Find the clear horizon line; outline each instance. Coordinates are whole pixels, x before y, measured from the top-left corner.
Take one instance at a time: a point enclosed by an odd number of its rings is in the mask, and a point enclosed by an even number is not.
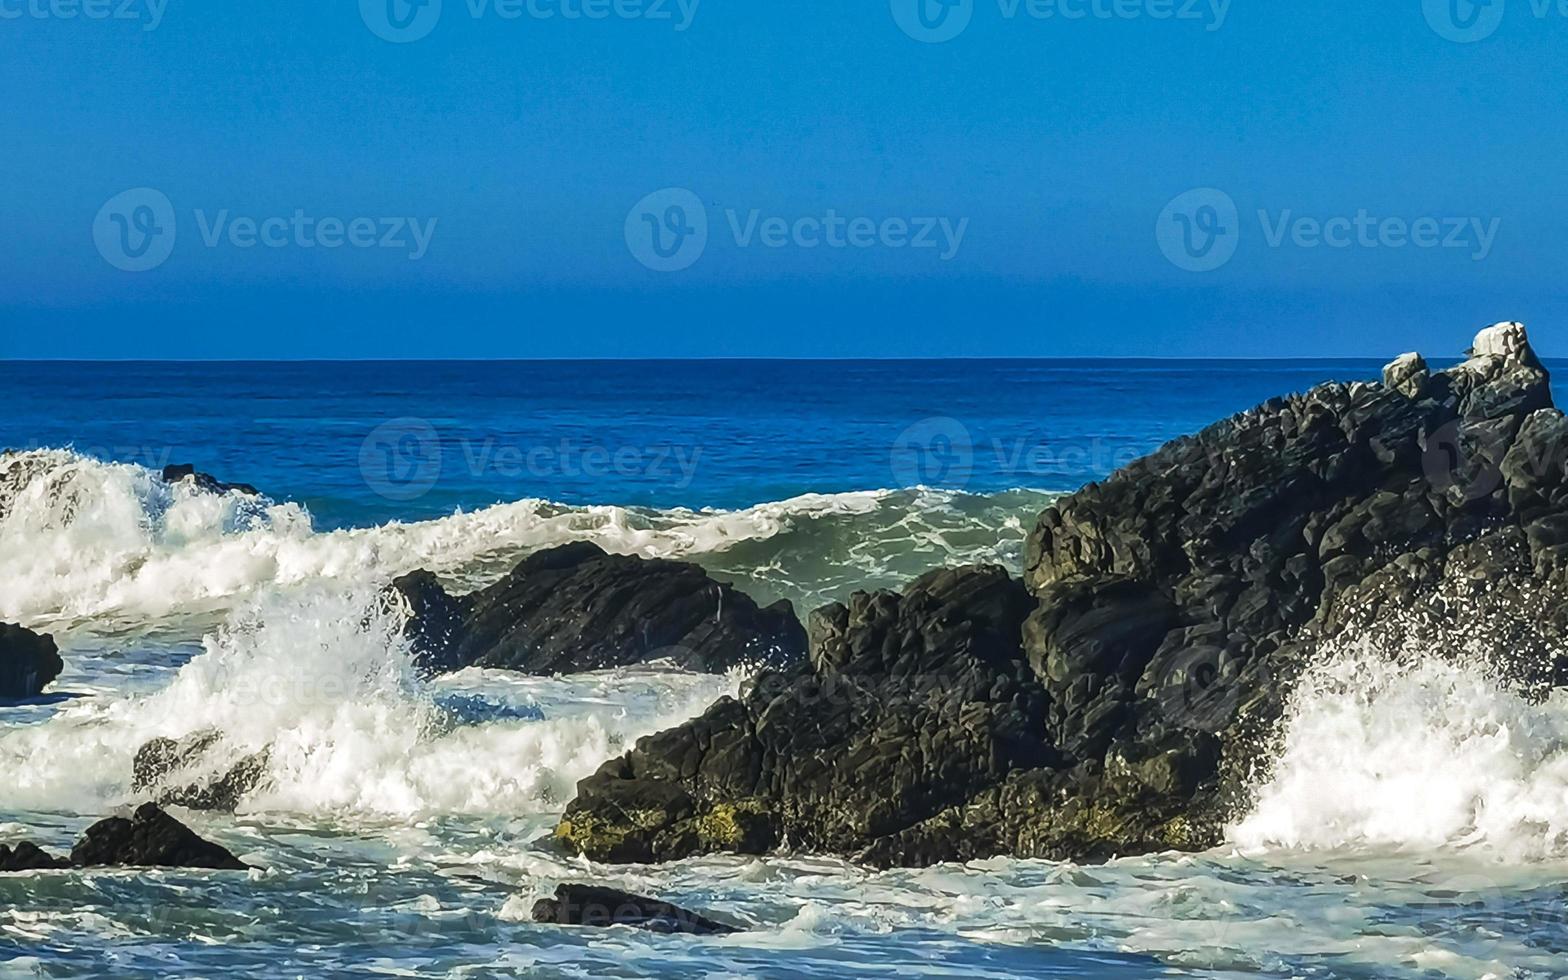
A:
[[[187,357],[177,358],[119,357],[0,357],[0,363],[111,364],[203,364],[418,363],[659,363],[734,362],[841,362],[886,363],[965,361],[1061,362],[1148,361],[1183,363],[1222,361],[1260,363],[1296,362],[1381,361],[1386,363],[1399,355],[1316,354],[1251,356],[1221,355],[1160,356],[1156,355],[922,355],[887,357],[855,356],[779,356],[757,355],[652,356],[599,357],[583,356],[540,357],[428,356],[389,357],[311,357],[307,358]],[[1465,353],[1459,352],[1452,355],[1457,361],[1465,360]],[[1557,359],[1551,355],[1537,355],[1549,360]]]

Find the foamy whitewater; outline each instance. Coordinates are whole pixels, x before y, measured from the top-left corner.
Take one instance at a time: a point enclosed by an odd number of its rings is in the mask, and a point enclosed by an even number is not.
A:
[[[398,573],[425,566],[462,589],[490,582],[531,550],[588,538],[613,551],[694,560],[766,601],[789,597],[802,611],[856,587],[895,586],[939,562],[1020,562],[1024,531],[1051,495],[1038,492],[873,491],[805,496],[733,511],[583,506],[524,500],[440,518],[320,532],[303,505],[168,485],[152,470],[60,449],[0,458],[0,618],[55,633],[68,667],[45,702],[0,710],[0,834],[66,850],[83,827],[129,800],[131,756],[148,739],[216,728],[231,760],[270,745],[271,788],[231,815],[180,812],[181,818],[262,870],[226,877],[174,871],[0,876],[0,977],[544,976],[1385,977],[1548,978],[1568,973],[1568,696],[1534,702],[1508,690],[1477,655],[1432,648],[1392,659],[1352,642],[1323,659],[1302,683],[1249,813],[1238,813],[1227,845],[1207,854],[1151,856],[1090,867],[1014,860],[874,873],[830,859],[713,857],[658,867],[596,867],[544,845],[576,782],[639,737],[688,719],[744,681],[652,667],[549,679],[474,669],[427,684],[414,675],[394,614],[378,602],[379,587]],[[531,902],[565,879],[592,878],[735,918],[756,928],[736,937],[709,939],[539,928],[527,920]]]

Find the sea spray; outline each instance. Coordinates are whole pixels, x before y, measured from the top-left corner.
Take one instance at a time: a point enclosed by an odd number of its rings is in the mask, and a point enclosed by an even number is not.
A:
[[[265,784],[242,803],[241,810],[403,818],[435,814],[538,812],[558,808],[576,782],[637,737],[686,720],[720,696],[735,693],[741,678],[623,671],[561,680],[497,678],[488,684],[479,670],[432,687],[418,680],[391,609],[367,587],[343,588],[323,584],[289,593],[272,593],[246,604],[160,692],[74,706],[41,725],[0,733],[0,763],[19,774],[12,806],[96,813],[129,799],[132,756],[146,740],[209,731],[222,733],[221,750],[203,762],[215,773],[248,753],[268,748]],[[445,692],[462,692],[463,710],[443,706]],[[557,714],[554,704],[576,698],[574,710]]]
[[[64,450],[42,450],[0,456],[0,617],[30,621],[68,620],[116,610],[133,610],[156,615],[234,593],[246,583],[277,575],[275,555],[283,542],[306,540],[311,534],[310,518],[303,508],[237,493],[214,494],[187,482],[170,484],[154,471],[136,465],[105,462]],[[269,548],[254,547],[262,540],[279,543]]]
[[[1538,701],[1514,690],[1488,661],[1429,652],[1389,651],[1373,641],[1362,639],[1339,645],[1301,677],[1284,721],[1280,750],[1251,813],[1230,829],[1230,840],[1247,849],[1284,848],[1326,849],[1371,846],[1480,848],[1512,862],[1568,857],[1568,691],[1559,690]]]

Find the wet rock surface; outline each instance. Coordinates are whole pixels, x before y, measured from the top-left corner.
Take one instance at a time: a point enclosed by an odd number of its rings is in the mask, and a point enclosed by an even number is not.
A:
[[[209,730],[190,734],[180,739],[159,738],[151,740],[139,749],[133,761],[132,791],[148,795],[159,804],[183,806],[190,809],[233,812],[245,795],[266,783],[268,754],[266,749],[238,757],[224,744],[222,733]]]
[[[811,620],[811,662],[790,671],[759,674],[740,700],[724,699],[693,723],[641,740],[633,751],[582,783],[557,832],[567,845],[604,861],[660,861],[713,851],[764,853],[782,847],[814,852],[853,853],[964,802],[1013,773],[1060,761],[1042,737],[1048,705],[1021,646],[1021,627],[1033,604],[1023,586],[999,567],[971,567],[931,572],[899,593],[863,593],[818,611]]]
[[[223,870],[248,870],[247,866],[226,849],[201,837],[153,803],[146,803],[139,807],[131,817],[110,817],[89,826],[72,849],[69,859],[53,856],[30,842],[22,842],[13,846],[0,845],[0,872],[112,867],[154,867]]]
[[[124,866],[196,868],[220,870],[245,870],[249,868],[222,846],[205,840],[151,802],[137,808],[132,817],[109,817],[90,826],[72,849],[71,864],[80,867]]]
[[[0,623],[0,703],[25,700],[38,697],[58,676],[65,666],[52,636],[35,633],[18,625]]]
[[[409,612],[407,629],[423,671],[441,673],[473,666],[508,669],[534,674],[573,673],[667,660],[684,669],[719,673],[738,666],[778,667],[798,660],[804,654],[805,632],[787,601],[764,608],[743,593],[711,578],[699,566],[675,561],[612,555],[585,541],[529,555],[499,583],[470,595],[449,596],[429,572],[414,572],[392,584]]]
[[[535,922],[574,926],[603,927],[623,925],[665,934],[722,935],[740,932],[740,928],[716,921],[699,914],[659,900],[643,897],[612,888],[582,884],[563,884],[558,886],[552,898],[541,899],[533,906],[532,917]]]
[[[0,873],[10,873],[39,870],[62,870],[72,867],[70,860],[49,854],[31,842],[23,841],[14,846],[0,844]]]
[[[556,833],[565,846],[599,860],[644,863],[713,852],[760,853],[779,849],[844,854],[875,865],[915,865],[1005,855],[1084,859],[1213,846],[1259,772],[1296,677],[1324,643],[1351,635],[1398,650],[1403,634],[1486,633],[1499,672],[1536,694],[1568,681],[1568,422],[1552,405],[1548,377],[1518,324],[1499,324],[1478,336],[1469,361],[1434,374],[1419,357],[1403,356],[1386,369],[1383,383],[1330,384],[1266,403],[1159,450],[1048,508],[1028,538],[1022,584],[995,568],[934,571],[897,594],[860,595],[812,615],[809,662],[789,671],[763,673],[740,700],[726,699],[686,725],[647,738],[582,782]]]
[[[171,484],[190,481],[199,489],[207,492],[219,494],[237,492],[246,496],[259,497],[263,495],[255,486],[244,483],[227,483],[219,480],[210,474],[198,471],[192,464],[172,464],[164,467],[161,474],[164,481]]]

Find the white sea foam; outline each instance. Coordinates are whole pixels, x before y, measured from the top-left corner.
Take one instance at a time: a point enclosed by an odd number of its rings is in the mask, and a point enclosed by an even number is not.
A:
[[[101,699],[68,708],[45,724],[0,731],[0,769],[8,773],[8,806],[93,813],[123,802],[130,794],[131,757],[148,739],[214,729],[225,734],[225,756],[212,760],[213,769],[268,746],[270,786],[245,803],[256,810],[404,817],[435,813],[515,813],[559,810],[578,781],[637,737],[684,721],[739,685],[740,678],[661,672],[618,671],[561,679],[487,677],[475,671],[436,687],[425,687],[412,673],[408,649],[389,613],[375,609],[375,591],[317,586],[291,594],[272,593],[240,610],[162,690],[149,696]],[[448,696],[461,696],[458,711],[445,706]]]
[[[1231,829],[1231,839],[1245,848],[1325,849],[1364,846],[1479,849],[1511,862],[1568,857],[1568,691],[1559,690],[1545,701],[1533,702],[1512,691],[1469,657],[1457,661],[1435,655],[1393,656],[1365,641],[1346,645],[1309,670],[1296,693],[1286,721],[1282,748],[1252,813]]]
[[[303,507],[231,493],[217,496],[188,484],[167,485],[157,473],[135,465],[104,462],[63,450],[45,450],[0,457],[0,618],[52,627],[99,618],[133,620],[220,609],[265,587],[297,585],[321,579],[384,581],[421,566],[443,574],[484,567],[486,557],[495,559],[495,574],[520,552],[589,539],[613,552],[665,558],[701,554],[776,535],[804,518],[873,513],[890,494],[886,490],[809,496],[732,511],[651,511],[611,506],[570,507],[540,500],[522,500],[428,521],[317,533]]]

